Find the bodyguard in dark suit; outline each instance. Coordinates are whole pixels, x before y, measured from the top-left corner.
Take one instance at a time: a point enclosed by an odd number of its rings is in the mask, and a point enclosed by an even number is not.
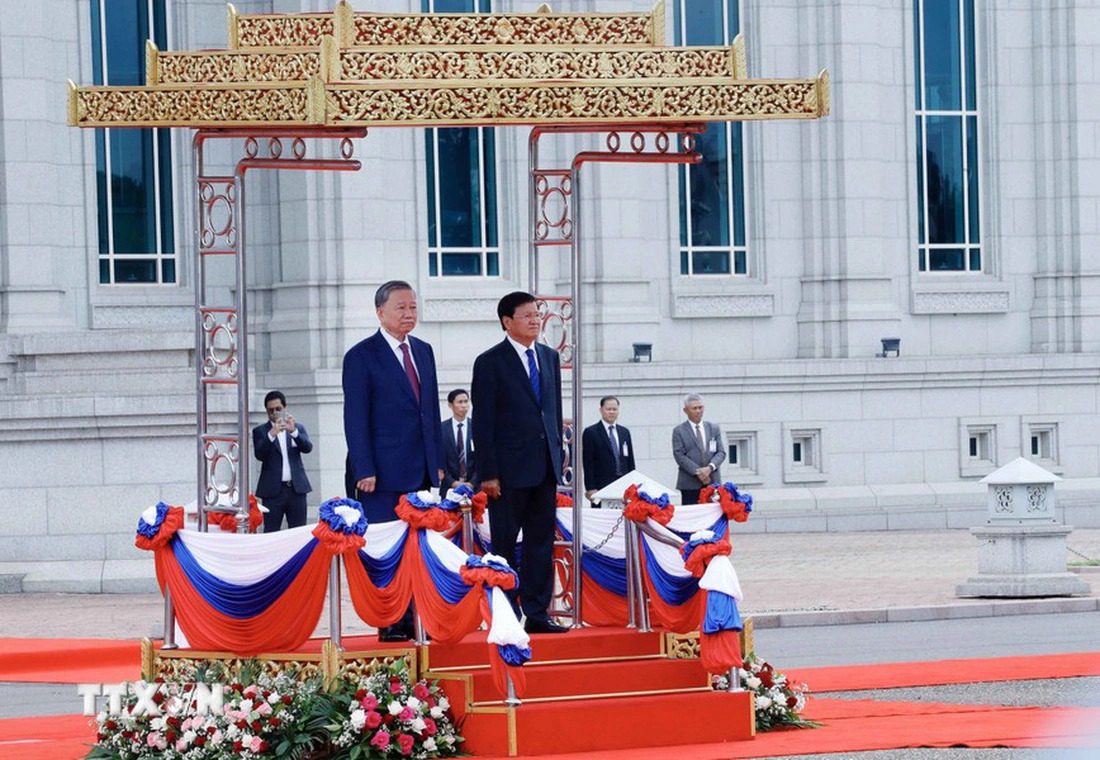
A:
[[[286,412],[286,397],[278,390],[268,393],[263,401],[270,421],[254,428],[252,434],[254,455],[262,463],[255,493],[268,511],[264,517],[264,533],[279,531],[285,514],[288,528],[300,527],[306,524],[306,496],[312,489],[304,468],[301,455],[310,452],[313,447],[305,428]]]
[[[397,520],[394,509],[402,494],[439,485],[442,460],[440,449],[441,434],[435,361],[431,346],[409,334],[417,325],[417,301],[411,286],[405,281],[388,281],[376,291],[375,304],[381,329],[349,350],[343,361],[344,429],[348,452],[346,480],[349,496],[362,502],[369,523]],[[389,641],[404,640],[412,635],[411,611],[402,623],[382,629],[380,639]]]
[[[475,454],[482,490],[490,497],[489,514],[493,550],[515,567],[517,532],[524,532],[519,592],[527,631],[534,633],[562,633],[569,630],[552,622],[547,614],[553,587],[552,560],[556,507],[556,489],[562,469],[562,415],[560,359],[556,351],[537,342],[541,326],[535,297],[525,292],[512,292],[500,300],[497,311],[506,339],[478,356],[473,367],[472,399],[479,416],[474,432]]]
[[[702,487],[722,481],[718,466],[725,460],[725,452],[718,424],[703,421],[704,404],[702,397],[697,394],[689,394],[684,401],[684,413],[688,419],[673,429],[672,438],[673,455],[678,466],[677,487],[681,492],[682,504],[696,504]]]
[[[468,392],[462,388],[452,390],[448,395],[448,404],[454,416],[442,422],[444,462],[444,470],[440,486],[441,492],[445,493],[459,483],[468,483],[475,492],[479,486],[473,452],[472,418],[468,416],[470,401]]]
[[[583,433],[583,468],[586,499],[591,499],[592,495],[625,474],[635,469],[634,451],[630,431],[617,423],[620,402],[615,396],[606,396],[600,400],[601,421],[586,428]]]

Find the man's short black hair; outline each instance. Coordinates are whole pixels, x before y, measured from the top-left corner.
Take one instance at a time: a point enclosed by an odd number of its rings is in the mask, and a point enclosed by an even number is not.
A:
[[[265,395],[264,402],[263,401],[265,409],[272,400],[279,400],[285,409],[287,403],[285,395],[280,390],[272,390]]]
[[[606,402],[612,400],[617,403],[621,403],[617,397],[612,395],[608,395],[601,398],[599,404],[600,408],[602,408]]]
[[[382,307],[388,300],[391,294],[396,291],[406,290],[413,291],[412,287],[408,282],[401,280],[391,280],[384,283],[377,289],[374,300],[376,309]]]
[[[517,308],[528,303],[536,303],[537,299],[531,294],[525,291],[514,291],[506,295],[499,301],[497,309],[498,317],[501,322],[502,329],[506,329],[502,320],[506,317],[513,318]]]
[[[461,395],[465,395],[470,396],[466,389],[460,388],[456,388],[449,392],[447,398],[448,404],[453,404],[456,398]]]

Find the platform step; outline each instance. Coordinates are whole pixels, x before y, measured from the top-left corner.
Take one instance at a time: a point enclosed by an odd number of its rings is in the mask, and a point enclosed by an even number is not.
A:
[[[662,658],[640,660],[625,660],[540,666],[531,662],[523,668],[526,686],[523,696],[525,702],[538,699],[592,697],[615,695],[655,693],[709,688],[710,678],[697,660],[674,660]],[[493,683],[491,671],[486,668],[472,671],[472,701],[476,704],[501,703],[502,696]]]
[[[640,633],[632,629],[580,628],[565,634],[539,634],[532,636],[533,663],[610,660],[661,656],[663,652],[663,632]],[[428,668],[434,672],[488,665],[487,631],[480,631],[469,635],[456,644],[433,644],[427,648]]]
[[[688,736],[692,743],[713,743],[749,740],[755,735],[751,696],[748,692],[695,692],[676,694],[526,703],[517,708],[472,708],[463,725],[464,751],[476,755],[517,755],[582,752],[682,745]]]

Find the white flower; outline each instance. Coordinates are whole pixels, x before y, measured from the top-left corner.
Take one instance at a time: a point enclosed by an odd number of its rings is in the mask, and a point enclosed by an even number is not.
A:
[[[755,699],[755,704],[757,709],[766,709],[772,705],[772,700],[767,697],[762,696]]]
[[[414,697],[410,697],[407,701],[407,706],[415,710],[418,710],[421,704],[421,702],[418,698]]]
[[[439,719],[443,717],[446,711],[441,707],[437,705],[430,709],[430,714],[433,719]]]
[[[363,709],[356,709],[350,713],[350,721],[353,728],[357,731],[361,731],[365,725],[366,713]]]
[[[759,678],[753,676],[746,679],[745,683],[748,688],[754,690],[760,687],[762,682]]]
[[[400,714],[404,708],[399,702],[395,700],[389,704],[388,709],[389,714],[396,716]]]
[[[437,750],[437,746],[435,741],[433,737],[428,737],[424,742],[422,746],[424,750],[428,752],[432,752]]]
[[[426,723],[423,718],[417,717],[411,723],[411,728],[414,732],[419,733],[423,733],[426,728]]]
[[[454,744],[455,740],[456,739],[452,736],[448,734],[444,738],[445,743],[449,746]]]
[[[441,709],[445,711],[449,708],[449,702],[448,697],[444,696],[439,699],[438,705]]]

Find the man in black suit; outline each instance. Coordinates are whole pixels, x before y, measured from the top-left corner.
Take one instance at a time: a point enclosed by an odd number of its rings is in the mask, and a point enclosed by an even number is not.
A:
[[[254,455],[262,464],[255,493],[269,511],[264,517],[264,533],[279,531],[285,514],[288,528],[300,527],[306,524],[306,496],[312,489],[303,465],[301,455],[310,452],[313,447],[305,427],[297,422],[286,410],[287,402],[284,394],[276,389],[265,395],[264,404],[270,421],[254,428],[252,432]]]
[[[620,404],[615,396],[606,396],[600,400],[601,421],[586,428],[583,433],[583,469],[586,498],[590,499],[598,491],[625,474],[635,469],[634,451],[630,431],[617,423]]]
[[[541,324],[535,297],[519,290],[500,299],[497,311],[506,339],[478,356],[473,367],[472,397],[478,412],[478,424],[474,432],[475,453],[482,490],[490,497],[489,515],[493,550],[515,567],[517,533],[522,529],[523,539],[519,595],[528,633],[563,633],[569,630],[552,622],[547,613],[553,589],[552,561],[556,508],[556,489],[562,470],[562,413],[560,360],[556,351],[537,342]]]
[[[441,493],[445,494],[448,490],[461,483],[469,485],[475,492],[479,489],[473,452],[472,418],[468,416],[470,401],[468,391],[459,387],[448,394],[448,405],[452,412],[452,417],[442,422],[444,462],[444,474],[440,485]]]

